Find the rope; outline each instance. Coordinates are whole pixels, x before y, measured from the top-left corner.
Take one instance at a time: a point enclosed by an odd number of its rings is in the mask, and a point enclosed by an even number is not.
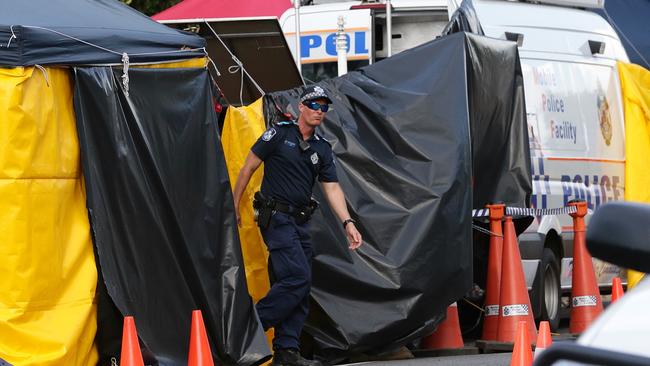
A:
[[[124,88],[125,96],[129,97],[129,77],[128,73],[129,69],[129,57],[127,53],[123,53],[122,56],[123,67],[122,82]]]
[[[46,82],[46,84],[49,88],[50,85],[49,82],[49,78],[48,74],[46,70],[43,66],[36,64],[35,67],[39,69],[42,72]]]
[[[641,53],[627,37],[623,31],[622,31],[610,16],[604,7],[602,9],[608,20],[614,27],[621,36],[629,43],[631,47],[637,54],[645,63],[646,67],[650,68],[650,63],[644,57]]]
[[[500,235],[490,231],[490,230],[484,228],[474,224],[472,224],[472,228],[475,230],[488,235],[498,237],[503,237],[503,235]]]
[[[76,41],[87,45],[104,51],[110,53],[120,56],[122,56],[124,52],[119,52],[81,39],[55,30],[44,27],[36,26],[23,25],[22,27],[26,28],[37,29],[51,32],[56,34]],[[191,51],[196,51],[203,50],[205,53],[205,48],[187,48],[183,49],[166,51],[151,52],[141,53],[132,53],[131,56],[138,56],[155,55],[168,54],[181,53]]]
[[[11,34],[11,35],[7,44],[6,48],[9,48],[11,43],[13,39],[17,39],[17,37],[14,32],[13,27],[13,25],[10,26]]]
[[[211,26],[208,21],[204,21],[213,34],[219,41],[226,50],[230,55],[236,65],[229,66],[229,73],[235,73],[241,70],[242,76],[240,91],[240,101],[241,103],[243,88],[243,79],[244,73],[257,89],[259,93],[263,96],[266,94],[264,91],[248,72],[241,61],[232,53],[225,43],[217,33]],[[233,71],[235,72],[231,71],[231,67]]]

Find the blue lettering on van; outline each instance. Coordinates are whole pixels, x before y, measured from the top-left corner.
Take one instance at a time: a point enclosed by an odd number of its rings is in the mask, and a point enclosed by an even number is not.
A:
[[[575,175],[573,178],[568,175],[562,175],[560,180],[563,192],[563,205],[566,206],[569,201],[578,199],[587,201],[589,209],[594,209],[610,201],[615,201],[621,199],[620,177],[604,175],[600,176],[596,175]]]
[[[542,93],[542,103],[543,109],[547,112],[552,112],[565,113],[565,107],[563,99],[552,94],[547,95]]]
[[[333,34],[328,35],[326,39],[325,44],[326,52],[328,55],[335,56],[337,55],[336,46],[336,40],[337,34],[335,33],[331,33]],[[347,34],[345,34],[346,40],[346,53],[349,52],[350,46],[350,36]]]
[[[571,141],[574,144],[576,144],[577,138],[577,126],[572,123],[568,121],[563,121],[558,123],[552,119],[550,122],[551,133],[551,137],[555,139]]]
[[[369,53],[369,52],[366,45],[366,32],[354,32],[355,44],[355,54],[365,54]]]
[[[336,33],[330,33],[326,35],[317,34],[301,35],[301,58],[308,58],[312,57],[312,50],[320,48],[324,46],[326,54],[329,56],[336,56]],[[368,47],[366,43],[366,31],[358,31],[353,33],[354,41],[354,51],[355,55],[368,55],[369,53]],[[347,45],[346,52],[350,53],[351,41],[350,43],[351,38],[350,34],[345,34]],[[323,36],[325,40],[323,43]]]
[[[318,35],[306,35],[300,37],[301,42],[301,58],[309,58],[311,49],[317,48],[322,45],[322,38]]]

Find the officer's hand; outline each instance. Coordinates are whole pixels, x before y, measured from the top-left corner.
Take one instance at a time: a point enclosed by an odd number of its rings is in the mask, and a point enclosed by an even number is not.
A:
[[[348,238],[349,244],[349,249],[354,250],[360,247],[362,243],[362,239],[361,235],[356,228],[354,224],[355,223],[350,223],[346,225],[346,233]]]

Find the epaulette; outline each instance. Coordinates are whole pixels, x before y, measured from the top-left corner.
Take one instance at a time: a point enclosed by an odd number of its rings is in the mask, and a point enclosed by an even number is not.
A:
[[[293,126],[298,124],[294,121],[288,120],[290,121],[280,121],[275,123],[274,125],[277,126],[281,127],[286,126]]]
[[[315,132],[314,136],[316,139],[317,140],[321,140],[327,143],[331,148],[331,141],[330,143],[327,139],[320,135],[316,133]]]

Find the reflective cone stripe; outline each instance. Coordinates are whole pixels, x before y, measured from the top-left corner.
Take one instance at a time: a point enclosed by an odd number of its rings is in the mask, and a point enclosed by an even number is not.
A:
[[[526,321],[519,321],[517,325],[516,334],[512,356],[510,366],[528,366],[532,365],[533,360],[533,356],[531,348],[531,343],[528,330],[529,327]]]
[[[621,280],[619,277],[614,277],[612,280],[612,288],[611,303],[613,303],[618,300],[618,299],[624,295],[624,293]]]
[[[536,338],[536,330],[525,280],[514,224],[511,217],[506,216],[504,228],[504,238],[501,279],[500,300],[501,310],[499,314],[499,318],[497,336],[497,341],[504,342],[513,342],[516,335],[516,331],[519,321],[525,321],[528,327],[530,341]]]
[[[120,360],[120,366],[144,366],[143,358],[141,352],[134,320],[133,316],[125,316],[123,324],[123,332],[121,353]]]
[[[587,213],[587,203],[583,201],[569,203],[570,206],[576,206],[578,212],[570,214],[573,218],[574,232],[573,268],[572,283],[571,306],[570,332],[575,334],[583,332],[595,319],[603,311],[602,301],[600,296],[593,265],[592,257],[587,250],[585,238],[585,226],[584,217]]]
[[[457,304],[454,303],[447,308],[447,317],[432,334],[424,338],[421,343],[421,348],[426,349],[454,349],[463,348],[464,346],[461,333],[457,308]]]
[[[487,273],[484,320],[482,336],[482,340],[497,340],[498,321],[500,309],[499,302],[500,298],[501,272],[503,244],[503,237],[502,222],[505,210],[505,204],[486,205],[489,210],[490,228],[491,233],[489,244],[489,252]]]
[[[190,337],[190,346],[188,358],[188,366],[214,366],[212,355],[204,323],[202,318],[202,314],[200,310],[194,310],[192,313],[192,319]]]
[[[534,354],[534,358],[538,357],[539,354],[549,347],[552,343],[552,338],[551,338],[549,322],[547,321],[542,321],[540,323],[536,346]]]

